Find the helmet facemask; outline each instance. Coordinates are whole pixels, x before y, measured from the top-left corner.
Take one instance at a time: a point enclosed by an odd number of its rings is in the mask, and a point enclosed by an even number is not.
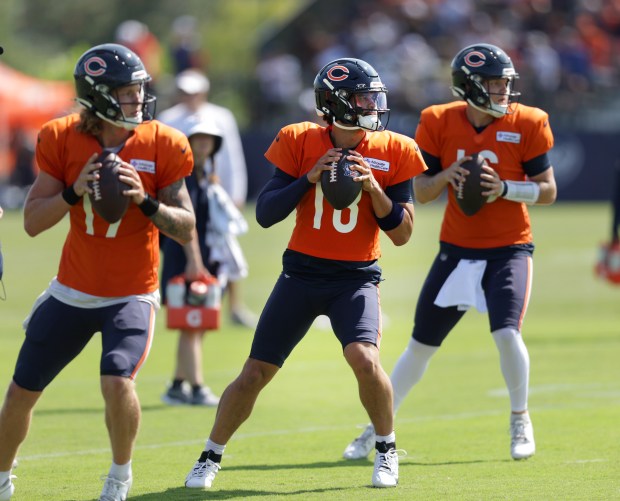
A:
[[[462,98],[479,111],[486,113],[496,118],[512,113],[513,109],[512,105],[517,103],[521,93],[513,91],[515,79],[519,76],[515,73],[512,75],[507,75],[492,77],[486,77],[476,74],[468,74],[466,78],[465,92],[459,87],[450,87],[454,96]],[[489,92],[488,81],[497,79],[507,79],[506,90],[506,94],[494,93]],[[493,97],[506,95],[508,99],[505,104],[501,104],[494,101]],[[467,73],[467,68],[463,68],[463,72]]]

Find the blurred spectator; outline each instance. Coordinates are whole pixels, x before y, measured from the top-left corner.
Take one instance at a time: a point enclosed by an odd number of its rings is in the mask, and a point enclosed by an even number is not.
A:
[[[136,53],[153,79],[148,86],[153,90],[155,89],[158,79],[161,74],[161,68],[162,50],[159,42],[155,35],[151,32],[146,24],[136,20],[126,20],[118,25],[115,35],[116,42],[127,47]]]
[[[161,243],[164,256],[161,279],[161,289],[163,301],[169,306],[167,299],[167,284],[173,277],[184,275],[187,281],[200,280],[209,275],[219,276],[219,263],[213,261],[211,248],[207,243],[207,230],[211,216],[209,209],[208,192],[208,185],[214,181],[214,173],[209,173],[204,170],[205,160],[210,159],[213,166],[213,157],[222,144],[222,135],[212,122],[198,122],[187,134],[193,154],[195,166],[191,175],[185,179],[196,217],[196,238],[183,246],[168,237]],[[169,405],[189,405],[218,406],[219,398],[203,381],[203,342],[206,330],[180,329],[177,350],[173,382],[161,397],[163,402]]]
[[[583,126],[589,121],[576,118],[575,109],[584,109],[594,115],[616,103],[620,106],[620,95],[614,91],[620,84],[620,58],[616,49],[620,46],[620,0],[567,2],[556,0],[364,0],[348,1],[346,37],[333,19],[326,15],[333,11],[333,0],[317,0],[275,39],[271,39],[264,57],[267,62],[280,47],[289,56],[303,62],[301,80],[309,78],[324,61],[343,56],[364,58],[377,68],[390,91],[390,101],[395,109],[417,115],[430,104],[452,100],[452,96],[442,87],[453,53],[460,47],[474,43],[485,42],[501,46],[511,53],[524,78],[517,86],[525,86],[523,93],[528,103],[543,106],[552,114],[557,125]],[[302,117],[306,112],[295,95],[284,106]],[[398,122],[395,113],[390,127],[401,132],[412,133],[397,127],[406,122]],[[302,29],[308,26],[318,26],[312,30]],[[254,99],[258,109],[260,99]]]
[[[170,52],[173,64],[174,75],[176,75],[188,69],[199,69],[206,70],[207,59],[203,51],[201,44],[200,36],[197,30],[197,21],[195,17],[190,15],[184,15],[178,17],[173,21],[171,29],[171,41]]]
[[[28,188],[35,181],[34,164],[34,146],[25,131],[18,128],[13,131],[13,135],[11,143],[11,148],[14,158],[14,166],[10,174],[9,183],[14,186],[22,188]]]
[[[213,159],[218,167],[218,176],[220,184],[228,194],[236,206],[240,209],[245,205],[247,194],[247,169],[238,127],[234,116],[230,110],[221,106],[208,102],[210,83],[206,75],[197,69],[189,69],[178,74],[175,81],[179,99],[179,103],[161,112],[157,118],[161,121],[179,130],[187,135],[193,126],[205,120],[212,120],[223,134],[223,145]],[[241,296],[239,282],[237,278],[230,277],[228,289],[230,314],[233,323],[253,327],[256,321],[253,314],[244,306]]]
[[[302,90],[302,64],[296,56],[282,51],[269,53],[257,64],[256,74],[261,92],[261,97],[257,106],[259,116],[272,117],[275,122],[282,123],[296,111],[297,100]]]

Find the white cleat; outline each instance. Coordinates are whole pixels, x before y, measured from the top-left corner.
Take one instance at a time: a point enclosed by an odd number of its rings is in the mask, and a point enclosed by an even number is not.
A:
[[[535,454],[535,445],[532,422],[531,421],[528,414],[511,414],[510,432],[511,434],[511,455],[513,459],[517,460],[529,458]]]
[[[403,450],[398,450],[391,448],[386,453],[376,452],[373,475],[372,478],[372,486],[380,488],[394,487],[398,484],[399,472],[399,456],[405,456],[406,452]]]
[[[9,475],[9,477],[0,487],[0,501],[8,501],[11,497],[14,492],[15,488],[14,483],[13,485],[12,479],[17,478],[13,475]]]
[[[373,425],[368,424],[362,434],[356,438],[346,447],[343,453],[343,457],[346,459],[351,460],[366,458],[375,446],[375,431]]]
[[[106,476],[104,486],[99,501],[126,501],[130,489],[132,484],[132,480],[131,476],[128,480],[124,481],[108,476]]]
[[[219,464],[207,458],[205,462],[197,461],[185,479],[185,487],[190,488],[199,488],[203,489],[210,488],[217,473],[222,468]]]

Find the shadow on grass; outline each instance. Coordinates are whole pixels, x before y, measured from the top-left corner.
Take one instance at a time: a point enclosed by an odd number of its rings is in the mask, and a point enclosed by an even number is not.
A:
[[[175,501],[186,501],[209,499],[243,499],[261,496],[270,498],[282,496],[321,494],[337,493],[348,490],[347,488],[303,489],[302,490],[284,491],[279,492],[275,491],[242,489],[221,490],[213,489],[206,490],[190,489],[182,487],[171,488],[161,492],[134,496],[131,496],[131,500],[150,501],[172,500]]]
[[[379,492],[375,488],[368,484],[355,486],[321,488],[311,489],[287,490],[276,491],[244,489],[231,489],[221,490],[216,487],[206,490],[195,490],[182,487],[170,488],[162,492],[131,496],[131,500],[150,501],[158,501],[163,499],[177,501],[185,500],[220,499],[239,499],[257,497],[278,497],[300,495],[334,494],[345,492],[351,489],[367,488],[372,491]],[[346,461],[306,463],[300,464],[243,465],[226,467],[225,475],[237,471],[271,471],[299,469],[324,469],[362,467],[369,470],[369,475],[374,462],[367,459]],[[511,460],[497,459],[479,459],[472,460],[437,462],[421,462],[405,461],[401,462],[401,472],[412,467],[427,467],[508,462]]]

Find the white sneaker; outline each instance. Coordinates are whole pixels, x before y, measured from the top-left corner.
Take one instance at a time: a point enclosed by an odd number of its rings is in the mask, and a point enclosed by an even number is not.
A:
[[[376,452],[372,482],[373,486],[381,488],[390,487],[395,487],[398,483],[399,456],[405,456],[406,452],[402,450],[393,449],[393,448],[384,453]]]
[[[131,476],[128,480],[124,481],[108,476],[105,479],[104,486],[99,501],[125,501],[127,498],[128,492],[132,484],[132,480]]]
[[[207,458],[205,462],[197,461],[190,472],[188,474],[185,480],[185,486],[188,488],[210,488],[217,473],[222,468],[219,464]]]
[[[213,407],[217,407],[219,403],[220,399],[208,386],[203,386],[193,392],[190,401],[191,405],[193,405]]]
[[[343,453],[343,457],[350,460],[366,458],[373,449],[375,445],[375,431],[372,424],[368,424],[362,434],[356,438],[345,449]]]
[[[532,422],[531,421],[528,414],[511,414],[510,432],[511,434],[511,455],[513,459],[517,460],[529,458],[535,454],[535,445]]]
[[[13,475],[9,475],[9,477],[0,487],[0,501],[8,501],[11,497],[14,492],[15,488],[14,484],[12,483],[12,479],[17,477]]]
[[[190,404],[192,396],[190,391],[184,383],[181,387],[173,388],[175,387],[170,386],[167,390],[161,397],[162,402],[166,404],[171,406],[186,405]]]

